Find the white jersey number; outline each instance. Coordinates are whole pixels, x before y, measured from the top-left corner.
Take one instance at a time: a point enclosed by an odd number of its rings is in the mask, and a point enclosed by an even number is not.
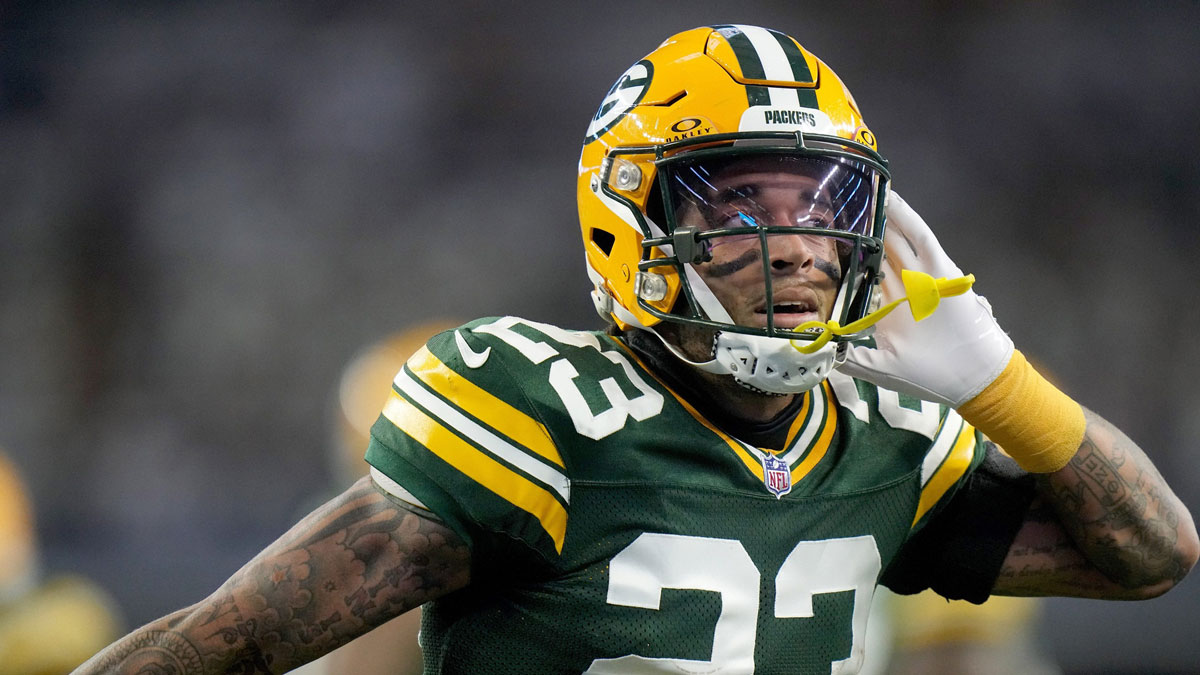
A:
[[[906,407],[902,404],[897,392],[876,386],[879,413],[888,425],[896,429],[903,429],[920,434],[931,440],[935,438],[940,427],[942,418],[940,406],[932,402],[921,400],[917,409]],[[864,423],[870,423],[869,405],[860,397],[854,380],[848,376],[836,371],[829,376],[828,380],[840,405]]]
[[[720,593],[722,608],[715,628],[710,661],[644,657],[636,655],[594,660],[587,673],[598,675],[669,673],[753,673],[759,602],[760,574],[741,542],[734,540],[652,533],[644,533],[613,558],[610,568],[608,604],[658,610],[663,588],[705,590]],[[813,618],[813,596],[853,590],[852,645],[848,658],[831,663],[831,673],[840,675],[856,672],[861,664],[869,609],[881,563],[874,537],[868,536],[800,542],[787,557],[775,577],[776,597],[774,616],[781,618]]]
[[[575,367],[564,357],[550,362],[549,381],[570,416],[576,431],[580,434],[596,441],[623,429],[628,418],[643,421],[662,412],[664,397],[656,391],[640,376],[626,357],[618,351],[603,351],[598,338],[592,334],[565,330],[556,326],[510,317],[505,317],[492,323],[474,328],[474,332],[491,334],[515,348],[535,365],[559,355],[559,351],[546,342],[536,341],[512,330],[513,326],[519,324],[533,329],[562,344],[594,349],[620,368],[626,383],[640,393],[631,399],[625,393],[615,377],[602,378],[598,383],[610,407],[596,414],[592,411],[576,380],[579,375]]]

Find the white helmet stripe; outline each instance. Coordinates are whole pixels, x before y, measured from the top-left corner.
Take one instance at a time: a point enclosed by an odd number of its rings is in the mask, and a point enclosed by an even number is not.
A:
[[[729,324],[735,323],[721,303],[694,269],[690,263],[684,266],[688,283],[697,302],[709,320]]]
[[[637,220],[636,207],[622,201],[615,199],[602,189],[591,191],[607,209],[632,228],[635,232],[644,233]],[[643,217],[649,229],[649,237],[662,237],[666,234],[659,226],[647,217]]]
[[[756,53],[763,69],[765,79],[781,81],[793,81],[795,77],[791,63],[773,34],[765,28],[745,25],[734,26],[748,38]],[[793,88],[769,87],[770,105],[790,109],[801,107],[797,91]]]

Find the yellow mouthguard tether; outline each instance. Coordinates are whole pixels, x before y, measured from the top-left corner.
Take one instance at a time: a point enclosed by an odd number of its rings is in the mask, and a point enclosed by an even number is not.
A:
[[[920,321],[934,313],[941,298],[961,295],[971,288],[975,280],[973,274],[955,278],[935,278],[923,272],[905,269],[900,272],[906,296],[893,301],[864,317],[845,326],[841,326],[835,319],[827,322],[815,321],[806,322],[796,328],[795,332],[805,332],[817,329],[822,332],[816,339],[810,342],[791,340],[792,346],[801,353],[811,354],[827,344],[833,337],[857,333],[872,326],[905,301],[909,302],[910,310],[915,321]]]

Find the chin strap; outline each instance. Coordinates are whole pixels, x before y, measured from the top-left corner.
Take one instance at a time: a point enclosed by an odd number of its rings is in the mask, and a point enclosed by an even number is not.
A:
[[[974,274],[953,278],[935,278],[924,272],[905,269],[900,272],[906,296],[893,301],[864,317],[842,327],[835,319],[827,322],[808,321],[795,328],[795,332],[820,331],[820,335],[814,340],[808,342],[791,340],[792,347],[804,354],[813,354],[836,336],[841,336],[860,332],[872,326],[904,302],[909,302],[910,310],[915,321],[920,321],[933,314],[942,298],[960,295],[969,291],[975,281]]]

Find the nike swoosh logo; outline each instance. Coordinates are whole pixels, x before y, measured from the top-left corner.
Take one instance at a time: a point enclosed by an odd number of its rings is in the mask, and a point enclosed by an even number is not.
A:
[[[476,369],[484,365],[490,355],[491,347],[487,347],[481,352],[474,352],[463,337],[460,331],[456,330],[455,335],[456,343],[463,361],[469,368]]]

